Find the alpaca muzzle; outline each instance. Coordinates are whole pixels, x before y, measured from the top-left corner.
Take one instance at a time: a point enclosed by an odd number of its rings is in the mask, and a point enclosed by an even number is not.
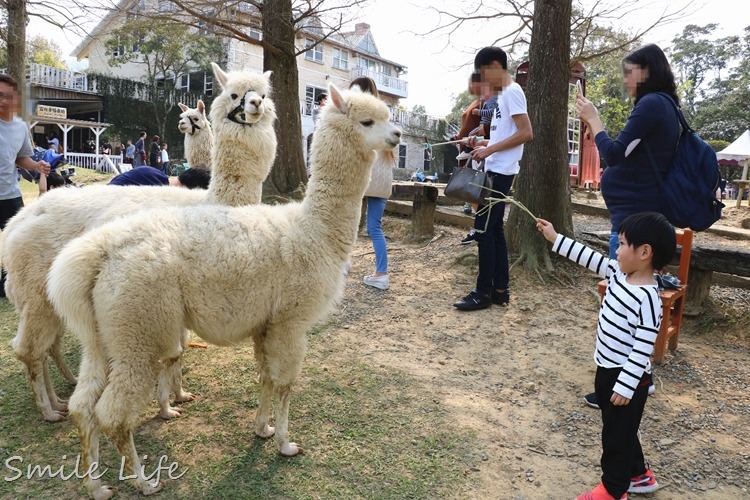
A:
[[[245,102],[245,97],[243,96],[239,103],[227,116],[228,119],[233,122],[238,124],[243,125],[251,126],[253,124],[246,121]]]

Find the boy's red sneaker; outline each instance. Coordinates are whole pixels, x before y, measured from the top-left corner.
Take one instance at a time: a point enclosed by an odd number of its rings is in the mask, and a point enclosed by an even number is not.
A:
[[[581,494],[576,497],[576,500],[618,500],[610,494],[602,483],[599,483],[595,488],[588,492]],[[619,500],[627,500],[627,493],[624,493]]]
[[[649,468],[641,475],[631,478],[631,483],[628,492],[633,493],[649,493],[657,490],[659,486],[653,474],[652,470]]]

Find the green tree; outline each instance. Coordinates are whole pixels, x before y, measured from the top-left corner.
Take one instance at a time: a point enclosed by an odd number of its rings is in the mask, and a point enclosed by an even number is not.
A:
[[[696,100],[698,96],[698,90],[704,82],[710,70],[715,67],[725,67],[724,61],[717,64],[716,56],[718,52],[716,43],[709,38],[709,37],[719,25],[713,23],[703,26],[699,26],[691,24],[685,27],[682,32],[672,40],[673,45],[671,50],[672,64],[677,71],[680,82],[680,86],[684,99],[683,107],[690,114],[694,113]]]
[[[476,96],[472,95],[467,89],[456,96],[454,105],[452,108],[450,113],[445,118],[448,123],[456,124],[460,126],[463,111],[476,99]]]
[[[66,66],[62,58],[62,52],[58,45],[53,41],[47,39],[40,34],[27,41],[27,61],[30,63],[35,63],[58,68],[65,70]]]
[[[106,42],[110,65],[117,67],[127,63],[135,63],[143,66],[146,81],[152,88],[154,116],[160,136],[165,137],[166,117],[177,104],[174,95],[175,85],[177,77],[195,70],[210,71],[210,62],[222,59],[224,52],[223,45],[217,37],[191,29],[186,25],[174,22],[143,17],[137,17],[127,21],[120,27],[112,31]]]

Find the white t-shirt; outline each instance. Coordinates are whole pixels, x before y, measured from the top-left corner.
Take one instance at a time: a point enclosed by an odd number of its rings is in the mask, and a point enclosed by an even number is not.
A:
[[[162,163],[166,163],[169,162],[169,158],[167,150],[163,149],[161,151],[161,157]]]
[[[518,129],[512,117],[518,115],[527,114],[527,104],[523,90],[517,83],[513,82],[498,94],[497,107],[491,121],[490,134],[488,147],[514,134]],[[524,144],[515,147],[494,153],[485,160],[485,170],[506,175],[515,175],[520,171],[519,162],[523,154]]]

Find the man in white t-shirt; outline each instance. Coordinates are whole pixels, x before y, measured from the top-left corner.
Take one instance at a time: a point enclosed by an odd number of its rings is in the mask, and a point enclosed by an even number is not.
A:
[[[523,154],[523,145],[534,137],[528,115],[525,96],[520,86],[514,82],[507,70],[507,54],[498,47],[485,47],[475,55],[474,70],[480,74],[480,81],[487,96],[497,95],[497,107],[491,121],[489,139],[477,140],[475,136],[469,139],[469,146],[473,147],[472,154],[474,161],[485,161],[485,169],[493,189],[507,195],[510,190],[514,177],[519,171],[519,161]],[[479,210],[474,224],[478,244],[479,268],[476,287],[466,297],[453,304],[457,309],[470,311],[487,308],[494,304],[506,306],[509,302],[509,268],[507,247],[503,226],[505,203],[495,204],[489,211]]]

